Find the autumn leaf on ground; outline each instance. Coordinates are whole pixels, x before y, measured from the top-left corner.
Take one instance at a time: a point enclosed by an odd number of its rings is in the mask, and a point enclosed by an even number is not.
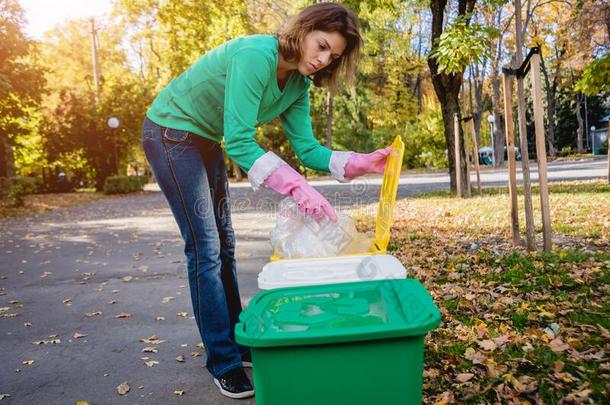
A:
[[[102,315],[102,311],[94,311],[96,312],[85,313],[85,316],[88,317],[92,317],[100,315]]]
[[[562,352],[567,350],[571,348],[569,345],[563,342],[561,338],[555,338],[549,343],[549,347],[555,352]]]
[[[131,317],[131,314],[129,313],[124,312],[120,312],[120,313],[115,315],[114,318],[126,318]]]
[[[140,339],[139,342],[146,343],[155,344],[159,344],[165,342],[165,340],[160,340],[155,336],[157,335],[152,335],[151,337],[145,338]]]
[[[183,355],[180,355],[176,357],[176,361],[181,362],[185,362],[185,359]]]
[[[10,398],[11,396],[10,394],[6,394],[0,393],[0,400],[2,400],[6,398]]]
[[[468,347],[465,352],[464,357],[468,360],[469,360],[473,362],[473,364],[484,364],[486,357],[485,355],[478,351],[476,351],[472,348]]]
[[[133,276],[125,276],[120,279],[124,282],[129,282],[133,280]]]
[[[30,365],[34,363],[34,360],[26,360],[21,362],[23,363],[21,364],[26,365]]]
[[[73,336],[74,339],[77,339],[82,338],[88,336],[87,334],[82,334],[78,332],[75,332]]]
[[[66,306],[70,306],[72,305],[72,301],[69,297],[68,299],[65,299],[61,302]]]
[[[124,395],[128,393],[130,391],[130,387],[127,382],[124,382],[122,383],[116,387],[118,392],[120,395]]]
[[[161,303],[168,303],[176,298],[173,298],[175,297],[169,296],[167,297],[162,298]]]
[[[158,351],[158,349],[154,347],[150,347],[150,346],[142,349],[142,352],[155,353],[159,352]]]
[[[145,361],[145,365],[149,367],[154,367],[154,366],[159,364],[159,361],[153,360],[148,360],[150,361]]]
[[[185,391],[181,390],[175,390],[174,393],[175,395],[180,396],[184,395]]]
[[[180,317],[187,317],[188,315],[188,313],[186,312],[177,312],[176,315]]]
[[[482,340],[484,341],[479,341],[477,342],[480,347],[484,350],[488,351],[492,351],[496,349],[496,344],[491,340]]]
[[[165,317],[163,316],[158,316],[154,319],[157,321],[164,321],[165,319]]]
[[[62,340],[58,339],[54,339],[56,338],[48,340],[45,340],[35,341],[31,343],[37,345],[46,344],[60,344]]]
[[[468,381],[474,377],[474,374],[470,373],[460,373],[456,376],[456,380],[461,383],[467,382]]]

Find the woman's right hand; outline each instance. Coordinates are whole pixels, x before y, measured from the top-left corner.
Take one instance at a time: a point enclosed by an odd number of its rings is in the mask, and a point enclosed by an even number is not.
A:
[[[320,193],[307,183],[307,181],[295,170],[286,163],[271,173],[264,183],[268,187],[281,194],[289,196],[293,199],[301,211],[312,216],[318,223],[322,221],[324,215],[328,216],[331,221],[337,222],[337,216],[331,205]]]

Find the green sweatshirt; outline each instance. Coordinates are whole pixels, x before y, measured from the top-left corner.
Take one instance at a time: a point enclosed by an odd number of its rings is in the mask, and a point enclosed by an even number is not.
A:
[[[149,119],[161,126],[188,131],[220,143],[224,136],[226,154],[245,171],[249,171],[255,161],[266,153],[254,140],[256,127],[280,116],[284,131],[302,164],[317,171],[328,172],[332,151],[319,143],[314,136],[311,123],[308,91],[311,81],[296,71],[292,71],[282,92],[277,84],[278,39],[270,35],[252,35],[229,41],[215,48],[203,56],[183,73],[168,84],[156,98],[147,113]]]

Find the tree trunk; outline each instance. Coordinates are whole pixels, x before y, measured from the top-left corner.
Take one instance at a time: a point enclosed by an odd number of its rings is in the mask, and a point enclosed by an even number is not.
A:
[[[231,163],[233,168],[233,172],[235,179],[237,182],[241,182],[243,179],[242,171],[241,170],[239,166],[232,160],[231,159]]]
[[[500,94],[500,85],[498,75],[498,69],[497,65],[498,61],[495,61],[496,66],[494,66],[494,62],[492,62],[491,76],[492,96],[492,108],[495,119],[494,134],[494,142],[495,148],[494,152],[496,165],[500,166],[504,164],[504,147],[506,143],[506,138],[504,130],[504,117],[501,111]]]
[[[454,154],[454,114],[458,114],[460,121],[462,117],[459,105],[459,94],[463,78],[463,71],[449,74],[443,73],[439,73],[437,61],[434,58],[428,57],[428,62],[435,91],[441,105],[441,109],[443,118],[444,132],[448,153],[448,157],[450,180],[450,187],[452,192],[456,192],[456,179],[455,174],[456,164]],[[432,14],[432,31],[431,40],[434,48],[443,31],[444,12],[447,4],[447,0],[430,0],[430,7]],[[472,12],[476,0],[459,0],[458,5],[458,14],[464,16]],[[461,162],[459,169],[461,174],[462,189],[466,189],[466,163],[464,148],[460,148]],[[463,143],[463,130],[461,124],[459,127],[459,141]]]
[[[333,117],[333,98],[330,92],[331,91],[327,91],[326,104],[326,146],[330,149],[332,149]]]
[[[15,175],[15,171],[13,150],[10,139],[5,135],[0,136],[0,177],[11,177]]]
[[[583,139],[584,127],[583,120],[581,112],[581,106],[583,97],[581,93],[576,93],[576,116],[578,124],[577,135],[577,144],[578,154],[582,154],[585,152],[583,143]]]
[[[8,177],[7,174],[8,170],[7,169],[7,147],[6,143],[7,143],[5,135],[0,135],[0,178]]]
[[[491,62],[491,69],[490,76],[492,91],[492,110],[495,118],[494,139],[495,150],[494,151],[496,165],[503,165],[505,160],[504,157],[504,147],[506,144],[506,139],[504,117],[502,110],[500,96],[500,90],[499,67],[502,52],[503,40],[506,30],[503,30],[499,36],[497,44],[495,44],[495,52],[492,53]],[[496,28],[501,26],[503,8],[500,6],[495,17],[496,21]]]

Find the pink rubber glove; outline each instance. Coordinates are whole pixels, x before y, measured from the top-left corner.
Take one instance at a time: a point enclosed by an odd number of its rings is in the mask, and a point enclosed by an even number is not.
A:
[[[321,194],[308,184],[306,180],[295,170],[290,166],[286,164],[281,166],[277,169],[265,180],[264,184],[279,193],[291,197],[295,202],[301,211],[309,215],[312,215],[319,224],[326,214],[332,222],[337,222],[337,216],[331,205]]]
[[[368,173],[383,173],[385,168],[386,161],[388,156],[392,151],[392,147],[385,147],[387,148],[377,150],[368,154],[354,153],[349,157],[345,166],[345,178],[352,179]]]

